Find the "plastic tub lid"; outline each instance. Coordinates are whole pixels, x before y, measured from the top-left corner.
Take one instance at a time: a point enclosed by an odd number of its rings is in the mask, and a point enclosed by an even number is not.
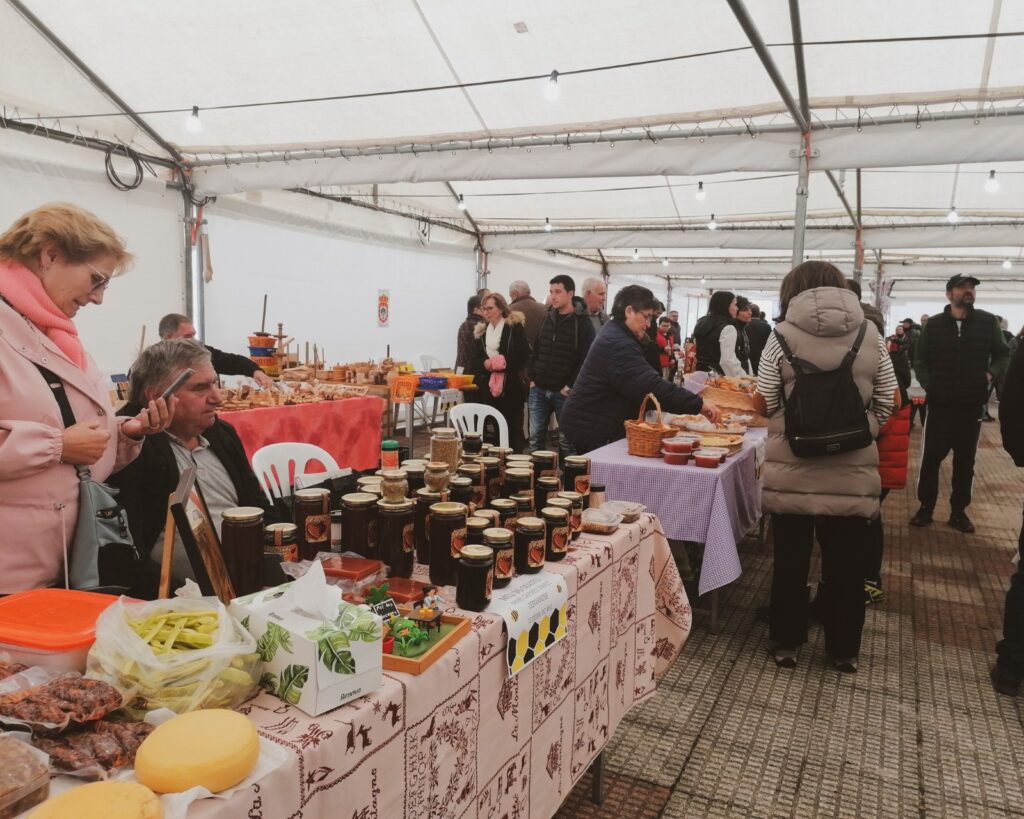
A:
[[[0,642],[16,646],[51,652],[74,650],[90,645],[95,640],[95,626],[98,615],[119,598],[111,595],[64,589],[37,589],[13,594],[0,600]]]

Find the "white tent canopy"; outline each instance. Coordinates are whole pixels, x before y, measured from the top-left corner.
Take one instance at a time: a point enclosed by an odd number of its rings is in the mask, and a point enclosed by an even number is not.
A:
[[[735,287],[763,280],[767,292],[787,269],[794,240],[801,130],[730,2],[653,0],[634,6],[596,0],[581,8],[536,0],[504,5],[431,0],[388,0],[340,4],[313,1],[286,8],[268,1],[136,5],[125,0],[8,0],[0,3],[0,124],[33,137],[0,142],[0,162],[31,161],[54,154],[44,136],[97,148],[122,144],[147,159],[160,179],[188,185],[206,215],[270,222],[351,240],[419,248],[488,252],[496,276],[539,251],[568,252],[561,263],[622,280],[641,277],[701,290],[686,271],[704,266],[705,287]],[[1024,4],[1001,1],[805,2],[799,5],[811,152],[805,251],[852,268],[860,221],[866,280],[890,280],[885,292],[909,292],[904,261],[933,256],[936,282],[951,266],[1000,274],[999,289],[1024,296],[1017,276],[1024,231]],[[789,1],[760,0],[748,12],[789,95],[798,100],[800,84]],[[558,98],[547,99],[552,71],[558,72]],[[201,129],[186,127],[194,105]],[[546,261],[524,263],[540,277]]]

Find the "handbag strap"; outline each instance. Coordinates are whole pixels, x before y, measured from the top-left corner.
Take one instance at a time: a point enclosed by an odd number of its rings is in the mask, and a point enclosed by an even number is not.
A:
[[[64,386],[60,377],[48,369],[38,364],[35,364],[52,392],[60,410],[63,423],[66,429],[77,423]],[[76,472],[82,480],[90,477],[90,470],[86,466],[75,465]]]

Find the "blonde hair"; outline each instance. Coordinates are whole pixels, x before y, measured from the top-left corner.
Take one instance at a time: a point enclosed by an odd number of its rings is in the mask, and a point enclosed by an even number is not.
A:
[[[73,204],[60,202],[46,204],[23,215],[0,237],[0,257],[8,258],[29,267],[39,256],[46,244],[52,242],[71,263],[81,263],[102,255],[111,255],[115,261],[114,275],[124,271],[134,258],[126,249],[123,240],[115,234],[112,228],[93,214]]]

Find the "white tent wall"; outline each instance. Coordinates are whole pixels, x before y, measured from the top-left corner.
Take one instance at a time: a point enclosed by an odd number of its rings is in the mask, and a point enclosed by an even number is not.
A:
[[[389,344],[392,356],[420,365],[420,355],[434,356],[446,365],[454,364],[456,331],[465,314],[465,298],[475,290],[475,260],[471,249],[433,250],[365,242],[211,209],[207,213],[215,276],[204,288],[206,339],[213,346],[233,352],[245,352],[247,335],[259,327],[263,293],[268,295],[267,330],[276,332],[278,322],[303,346],[315,343],[326,351],[328,363],[384,358]],[[390,290],[390,327],[377,327],[378,290]]]
[[[138,189],[124,193],[113,188],[102,172],[102,153],[48,143],[43,139],[0,131],[0,231],[5,231],[22,213],[49,202],[66,201],[82,206],[110,224],[137,258],[129,271],[116,279],[106,291],[103,304],[86,306],[74,320],[85,347],[105,373],[126,372],[138,351],[142,325],[146,325],[146,343],[156,340],[158,319],[167,312],[183,311],[185,302],[182,209],[181,193],[150,177]],[[23,152],[27,145],[38,150],[31,159]]]
[[[554,255],[540,251],[523,251],[519,252],[501,252],[489,254],[487,286],[492,290],[500,293],[507,298],[510,284],[517,280],[526,281],[530,286],[532,296],[542,304],[546,299],[550,280],[556,275],[565,274],[573,278],[581,295],[583,279],[593,276],[600,277],[601,271],[599,266],[585,261],[565,256]],[[472,294],[472,290],[467,292],[466,297]]]

